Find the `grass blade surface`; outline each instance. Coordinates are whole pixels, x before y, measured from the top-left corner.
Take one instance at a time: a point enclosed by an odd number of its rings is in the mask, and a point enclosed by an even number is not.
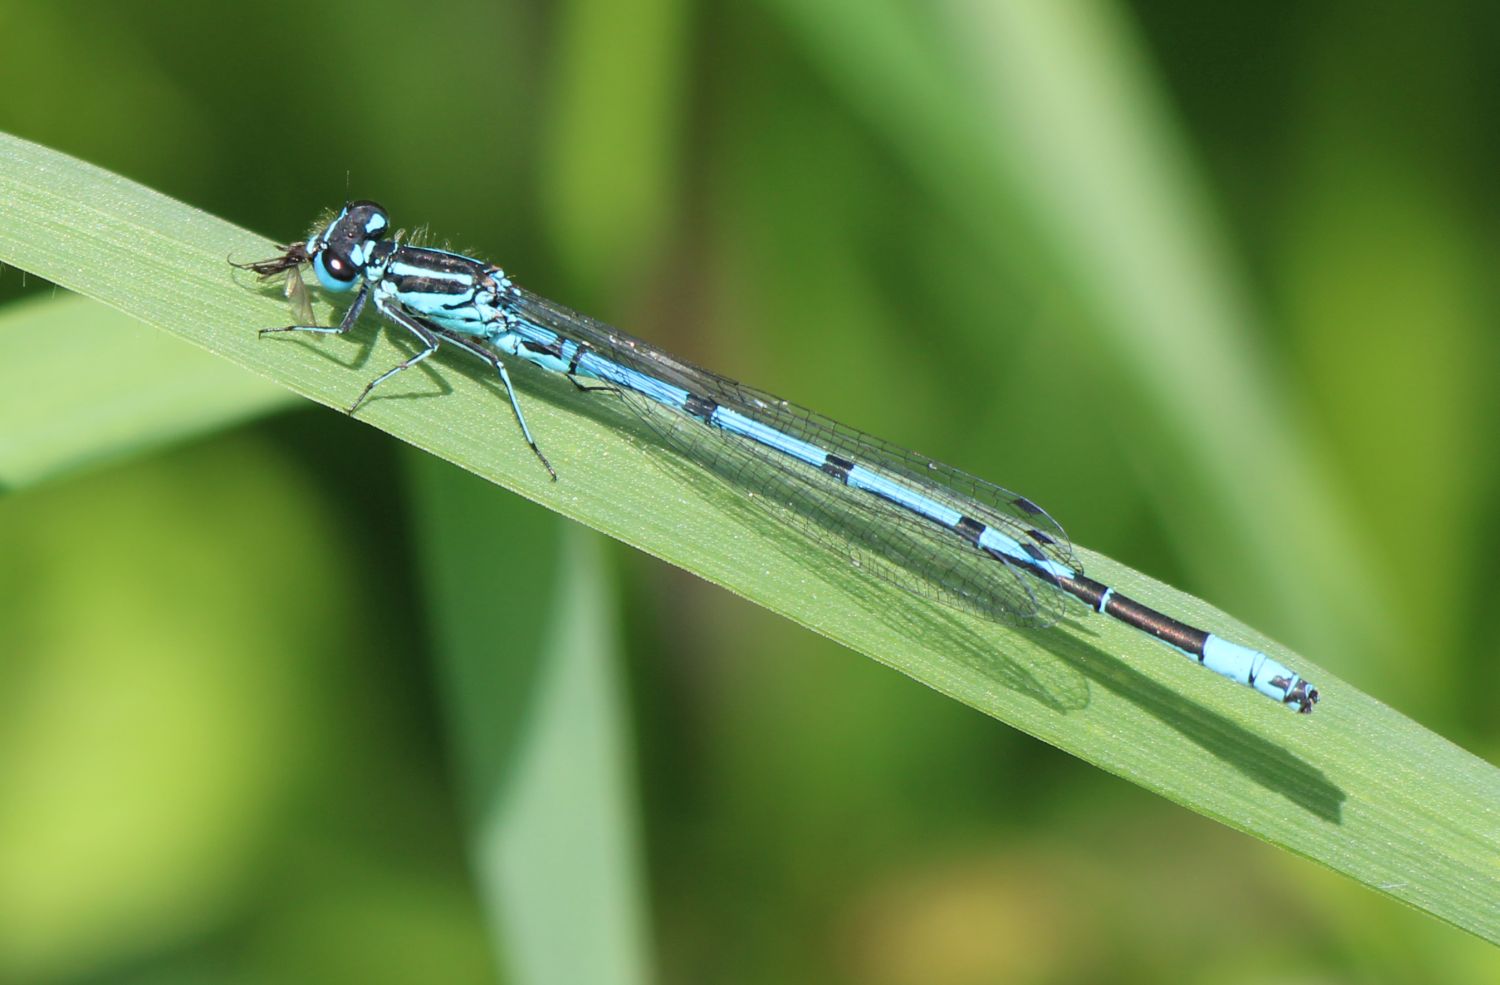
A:
[[[1315,716],[1300,719],[1122,626],[1081,613],[1050,631],[1024,631],[975,619],[875,583],[746,505],[735,491],[679,463],[613,407],[560,382],[518,368],[517,387],[563,481],[551,484],[520,440],[494,386],[476,367],[445,359],[433,373],[413,377],[361,411],[361,419],[537,502],[708,579],[926,683],[933,688],[1185,806],[1314,860],[1493,941],[1500,940],[1500,771],[1201,602],[1086,551],[1089,573],[1151,604],[1231,638],[1261,647],[1318,683],[1326,699]],[[277,292],[232,278],[223,258],[260,258],[274,249],[266,240],[92,166],[13,138],[0,138],[0,260],[112,305],[329,406],[345,406],[368,378],[396,361],[402,352],[367,328],[356,338],[310,343],[257,340],[253,329],[285,322],[286,305]]]

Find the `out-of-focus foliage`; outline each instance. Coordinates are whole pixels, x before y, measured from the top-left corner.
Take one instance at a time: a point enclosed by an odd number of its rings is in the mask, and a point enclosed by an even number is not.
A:
[[[0,338],[10,347],[5,366],[6,387],[0,391],[0,490],[16,490],[201,434],[210,433],[291,405],[296,397],[227,363],[175,341],[106,306],[75,298],[52,300],[39,298],[0,307]]]
[[[1469,748],[1495,755],[1497,660],[1486,614],[1496,566],[1493,339],[1495,12],[1474,2],[1374,12],[1359,4],[1069,3],[1045,36],[1072,72],[985,61],[1025,29],[974,3],[385,4],[268,4],[234,14],[200,4],[11,6],[0,16],[0,129],[60,148],[273,236],[290,238],[344,195],[375,197],[545,291],[696,358],[1028,492],[1065,520],[1076,539],[1212,598]],[[466,869],[414,549],[409,498],[385,443],[369,430],[312,411],[136,464],[0,500],[0,975],[23,980],[478,981],[497,975]],[[1300,965],[1313,977],[1463,982],[1497,974],[1489,947],[1317,869],[1142,794],[766,614],[639,558],[619,555],[657,964],[666,981],[1255,981]],[[1173,401],[1136,355],[1121,311],[1133,242],[1201,246],[1190,309],[1226,318],[1204,329],[1234,356],[1208,380],[1178,376],[1186,393],[1273,396],[1275,435],[1247,434],[1239,403]],[[1160,166],[1161,201],[1191,212],[1068,210],[1101,193],[1038,155],[1086,138]],[[1113,223],[1124,245],[1101,257],[1067,217]],[[1069,132],[1055,106],[1131,107]],[[1031,145],[992,146],[1030,106]],[[509,556],[495,558],[495,590],[533,570]],[[40,290],[3,271],[0,298]],[[1081,173],[1109,189],[1119,159]],[[355,631],[373,603],[384,631]],[[251,536],[272,513],[283,537]]]

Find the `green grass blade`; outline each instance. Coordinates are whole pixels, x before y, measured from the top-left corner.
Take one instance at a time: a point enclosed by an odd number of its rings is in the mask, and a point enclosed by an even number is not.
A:
[[[499,957],[523,985],[577,982],[625,985],[651,980],[645,955],[645,899],[640,880],[634,793],[616,619],[600,539],[433,458],[412,454],[410,465],[418,554],[439,652],[451,738],[470,808],[471,854]],[[497,558],[525,558],[525,570],[497,585]]]
[[[1153,604],[1237,640],[1259,646],[1316,681],[1326,697],[1317,714],[1303,719],[1201,669],[1124,626],[1082,614],[1048,631],[1020,631],[927,604],[869,579],[750,508],[734,490],[683,466],[608,403],[523,369],[514,374],[531,421],[563,479],[551,484],[518,438],[492,383],[472,365],[444,360],[442,372],[415,377],[361,411],[361,419],[544,505],[712,581],[1058,747],[1208,816],[1312,859],[1490,940],[1500,941],[1500,772],[1205,604],[1086,551],[1082,554],[1093,575]],[[12,138],[0,138],[0,259],[126,311],[330,406],[347,405],[362,383],[401,354],[389,342],[256,340],[254,329],[286,320],[284,300],[229,276],[224,257],[257,258],[273,250],[267,241],[90,165]]]
[[[80,297],[23,301],[0,308],[0,446],[0,492],[14,491],[81,470],[157,449],[291,406],[294,398],[283,389],[145,325],[122,312]]]

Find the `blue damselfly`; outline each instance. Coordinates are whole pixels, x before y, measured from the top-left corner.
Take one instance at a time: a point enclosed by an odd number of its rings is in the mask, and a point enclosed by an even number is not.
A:
[[[288,272],[287,297],[304,312],[299,270],[308,263],[325,290],[357,293],[338,326],[299,324],[262,330],[262,335],[283,332],[346,333],[368,304],[419,341],[420,351],[370,382],[349,409],[352,414],[377,386],[449,344],[484,361],[499,374],[523,437],[554,480],[558,477],[530,432],[504,362],[512,356],[569,379],[578,387],[615,393],[673,447],[768,501],[803,530],[915,593],[1010,622],[1045,624],[1059,618],[1070,598],[1151,635],[1210,668],[1304,714],[1313,711],[1318,689],[1267,655],[1176,620],[1084,575],[1062,528],[1039,506],[1020,495],[852,429],[778,398],[686,363],[650,345],[517,286],[497,267],[459,254],[401,242],[380,205],[361,200],[347,205],[324,227],[271,260],[240,265],[266,278]]]

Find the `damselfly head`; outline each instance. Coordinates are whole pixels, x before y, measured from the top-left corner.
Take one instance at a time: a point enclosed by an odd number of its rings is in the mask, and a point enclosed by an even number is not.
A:
[[[310,238],[303,246],[321,285],[331,291],[347,291],[356,283],[373,257],[375,243],[387,236],[391,230],[388,215],[382,206],[370,201],[362,200],[346,204],[322,232]]]
[[[369,201],[357,201],[346,204],[323,229],[302,242],[289,244],[281,256],[250,263],[229,262],[236,268],[251,271],[265,279],[310,262],[321,286],[332,291],[344,291],[353,287],[374,255],[374,244],[390,234],[390,225],[387,213],[379,204]]]

